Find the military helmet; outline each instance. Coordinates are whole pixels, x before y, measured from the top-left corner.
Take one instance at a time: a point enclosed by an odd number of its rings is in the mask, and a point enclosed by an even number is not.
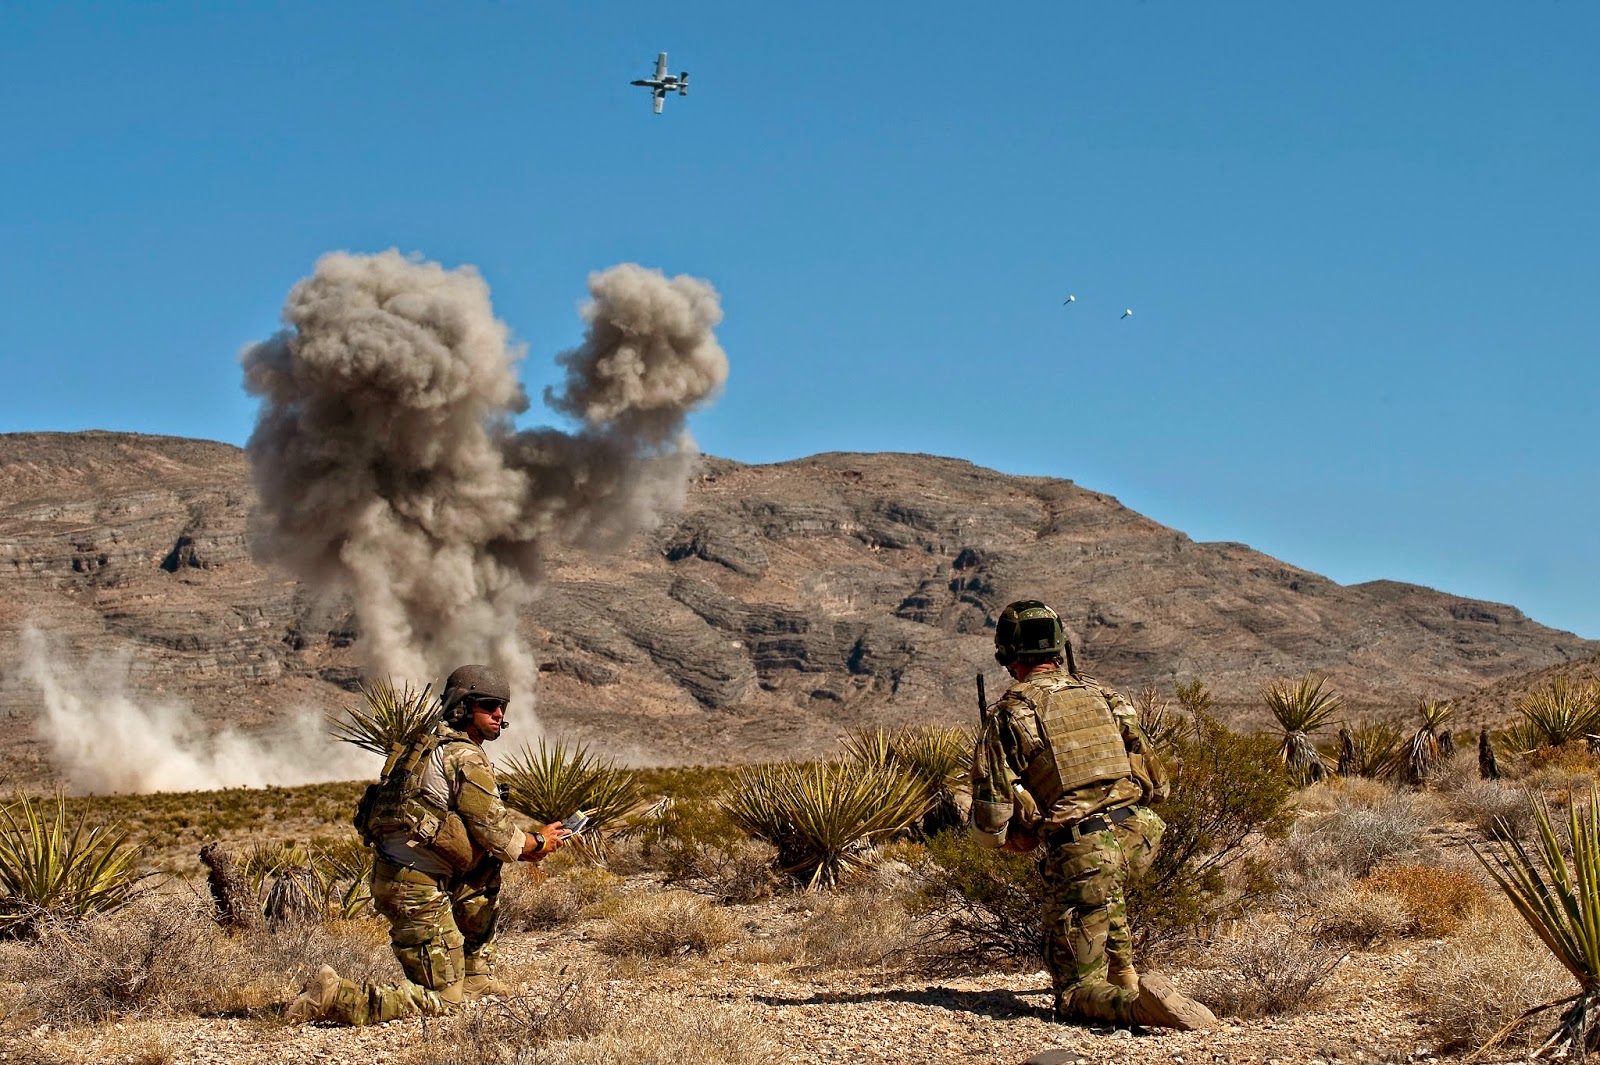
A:
[[[509,703],[511,694],[508,682],[500,671],[488,665],[471,664],[458,667],[446,680],[443,696],[444,717],[447,722],[455,723],[465,719],[467,715],[467,701],[469,697],[479,697],[499,700],[503,703]]]
[[[1002,666],[1016,660],[1040,660],[1064,654],[1066,647],[1065,632],[1058,615],[1043,602],[1035,600],[1023,600],[1011,603],[1002,611],[995,630],[996,659]]]

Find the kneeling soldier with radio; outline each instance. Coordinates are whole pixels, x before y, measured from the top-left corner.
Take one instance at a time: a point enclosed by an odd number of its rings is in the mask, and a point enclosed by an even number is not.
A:
[[[467,997],[504,990],[493,980],[496,907],[504,862],[538,861],[561,846],[569,834],[558,821],[535,833],[523,832],[502,802],[494,770],[481,745],[499,738],[511,692],[502,673],[486,665],[465,665],[454,671],[446,681],[441,722],[389,756],[379,783],[369,786],[358,807],[355,825],[376,854],[371,889],[375,909],[391,923],[391,946],[405,972],[406,982],[397,985],[355,984],[324,965],[285,1014],[291,1020],[366,1025],[417,1015],[450,1013]]]

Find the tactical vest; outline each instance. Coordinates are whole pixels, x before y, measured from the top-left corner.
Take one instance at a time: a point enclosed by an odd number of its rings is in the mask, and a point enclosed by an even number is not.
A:
[[[1007,693],[1007,698],[1018,698],[1033,710],[1038,721],[1042,748],[1022,770],[1023,782],[1043,812],[1048,812],[1065,793],[1093,783],[1119,780],[1131,776],[1132,769],[1120,729],[1100,688],[1064,671],[1053,671],[1016,684]]]
[[[463,740],[441,737],[436,729],[431,729],[406,746],[396,746],[387,758],[380,780],[368,786],[358,803],[354,824],[364,843],[372,845],[382,838],[401,832],[407,833],[413,841],[425,845],[433,844],[448,821],[457,816],[426,796],[422,789],[423,771],[430,757],[441,744],[467,742]]]

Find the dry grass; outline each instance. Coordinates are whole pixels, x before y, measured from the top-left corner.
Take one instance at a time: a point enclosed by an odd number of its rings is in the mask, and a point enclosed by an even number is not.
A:
[[[915,893],[908,868],[892,865],[879,868],[850,882],[844,892],[812,898],[813,912],[803,925],[799,937],[800,955],[810,967],[818,970],[905,969],[919,953],[919,936],[909,905]]]
[[[775,847],[759,840],[742,840],[730,842],[711,842],[703,840],[679,841],[672,846],[666,868],[670,883],[725,903],[747,903],[770,897],[779,884],[774,868],[778,853]]]
[[[46,1016],[54,1023],[94,1023],[135,1017],[200,1015],[275,1010],[310,970],[325,961],[352,979],[395,979],[399,976],[381,921],[289,922],[242,937],[228,937],[211,919],[208,900],[184,893],[150,895],[121,912],[71,924],[47,924],[35,940],[11,944],[0,955],[0,981],[27,987],[27,996],[9,1002],[15,1017],[0,1009],[0,1024]]]
[[[1575,993],[1577,983],[1507,904],[1498,900],[1483,918],[1472,921],[1457,935],[1431,948],[1414,970],[1410,989],[1419,1003],[1419,1012],[1447,1052],[1478,1047],[1514,1017],[1533,1006]],[[1527,1029],[1527,1035],[1546,1031],[1536,1022]],[[1507,1049],[1529,1044],[1513,1042]]]
[[[499,898],[498,927],[505,931],[547,930],[575,921],[588,910],[603,903],[621,890],[622,879],[605,869],[575,862],[566,862],[547,873],[534,869],[508,869]],[[543,863],[549,865],[557,861],[554,857]]]
[[[1429,801],[1375,782],[1359,781],[1342,788],[1322,788],[1318,796],[1309,796],[1311,806],[1296,823],[1287,840],[1278,849],[1274,865],[1282,881],[1309,894],[1320,894],[1329,884],[1365,876],[1386,860],[1418,856],[1422,852],[1421,839],[1428,822],[1422,807]]]
[[[1501,825],[1516,838],[1524,838],[1533,827],[1533,817],[1529,802],[1530,792],[1525,786],[1493,780],[1474,779],[1464,784],[1449,795],[1451,816],[1471,824],[1488,836]]]
[[[655,987],[644,998],[616,996],[617,967],[581,963],[565,966],[546,987],[429,1025],[427,1043],[404,1058],[406,1065],[610,1065],[619,1061],[635,1065],[682,1065],[701,1062],[752,1065],[781,1059],[781,1048],[760,1026],[754,1008],[721,1004],[704,999],[685,1000],[672,990]]]
[[[1320,1002],[1323,985],[1346,954],[1321,935],[1314,922],[1273,915],[1253,915],[1238,923],[1227,936],[1216,941],[1201,962],[1207,967],[1198,972],[1194,980],[1196,997],[1215,1011],[1244,1019],[1301,1011]]]
[[[594,931],[593,940],[595,947],[607,955],[661,958],[692,953],[707,954],[733,941],[737,934],[734,920],[728,913],[699,895],[683,891],[651,891],[618,897],[606,906],[605,921]]]
[[[1405,933],[1428,938],[1438,938],[1453,934],[1471,917],[1484,911],[1488,903],[1488,893],[1477,878],[1467,872],[1415,865],[1397,865],[1376,870],[1357,884],[1357,888],[1374,894],[1391,896],[1400,902],[1410,920]]]
[[[1351,883],[1335,885],[1322,897],[1316,900],[1315,909],[1318,933],[1327,941],[1365,948],[1402,937],[1412,926],[1412,917],[1401,900],[1392,895],[1368,890]]]

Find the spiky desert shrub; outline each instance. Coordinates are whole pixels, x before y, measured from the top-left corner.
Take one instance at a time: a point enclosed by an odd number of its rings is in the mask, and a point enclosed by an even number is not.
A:
[[[0,938],[31,934],[41,921],[74,918],[114,911],[130,903],[147,879],[137,868],[138,852],[128,845],[126,829],[90,826],[83,814],[70,826],[65,801],[59,795],[49,807],[24,796],[0,808]]]
[[[1339,712],[1340,697],[1327,686],[1326,677],[1308,675],[1296,682],[1276,681],[1262,688],[1262,698],[1282,732],[1277,752],[1279,759],[1287,768],[1291,779],[1299,786],[1328,777],[1330,767],[1315,745],[1311,735]]]
[[[925,782],[895,764],[880,766],[848,762],[790,763],[753,767],[742,773],[722,803],[729,816],[743,829],[777,847],[779,870],[810,889],[835,885],[843,873],[868,862],[867,849],[876,840],[905,828],[926,810]]]
[[[925,835],[963,823],[966,814],[957,797],[969,767],[975,737],[971,730],[954,726],[920,725],[891,730],[881,728],[852,731],[844,742],[846,758],[861,764],[880,767],[897,766],[921,780],[926,793],[926,808],[917,820],[919,833]]]
[[[1483,849],[1473,845],[1472,851],[1531,929],[1580,985],[1578,993],[1543,1007],[1567,1006],[1550,1038],[1533,1056],[1556,1047],[1566,1056],[1584,1057],[1600,1048],[1600,789],[1591,788],[1587,807],[1569,801],[1566,834],[1571,850],[1570,862],[1552,822],[1550,810],[1541,798],[1532,802],[1539,837],[1532,851],[1516,838],[1500,835]],[[1485,1050],[1509,1030],[1510,1025],[1485,1045]]]
[[[1174,939],[1236,913],[1252,899],[1272,889],[1264,859],[1251,854],[1250,842],[1257,837],[1276,839],[1286,835],[1293,821],[1288,782],[1277,768],[1273,742],[1269,737],[1237,735],[1216,719],[1202,712],[1196,716],[1192,732],[1175,740],[1167,756],[1172,764],[1171,798],[1156,809],[1168,825],[1155,861],[1143,875],[1130,881],[1127,888],[1129,911],[1140,950]]]
[[[360,689],[364,702],[346,706],[328,718],[330,734],[339,740],[386,757],[395,749],[405,745],[438,721],[442,708],[440,701],[427,684],[418,691],[409,684],[397,690],[388,678],[363,684]]]
[[[241,865],[244,876],[268,913],[295,914],[305,917],[351,919],[371,910],[370,880],[374,862],[373,852],[353,836],[309,848],[296,843],[258,842],[246,851]]]
[[[1593,681],[1580,682],[1564,676],[1558,676],[1546,684],[1529,692],[1518,701],[1516,709],[1522,720],[1511,732],[1510,739],[1523,752],[1542,747],[1558,747],[1591,734],[1600,733],[1600,685]]]
[[[1402,733],[1396,725],[1379,722],[1360,722],[1341,731],[1341,751],[1338,771],[1341,776],[1358,776],[1370,779],[1384,779],[1393,775],[1400,760]],[[1349,740],[1348,758],[1344,745],[1346,735]]]
[[[1147,686],[1135,695],[1132,702],[1138,716],[1139,725],[1145,736],[1157,750],[1166,750],[1179,738],[1187,734],[1193,727],[1192,716],[1175,707],[1152,686]],[[1209,692],[1204,698],[1209,702]]]
[[[508,804],[544,824],[571,815],[581,809],[588,813],[591,827],[584,835],[594,838],[623,819],[639,803],[640,789],[636,779],[626,770],[590,754],[585,745],[569,748],[540,739],[536,751],[526,746],[507,760],[505,769],[499,773],[499,780],[506,789]]]

